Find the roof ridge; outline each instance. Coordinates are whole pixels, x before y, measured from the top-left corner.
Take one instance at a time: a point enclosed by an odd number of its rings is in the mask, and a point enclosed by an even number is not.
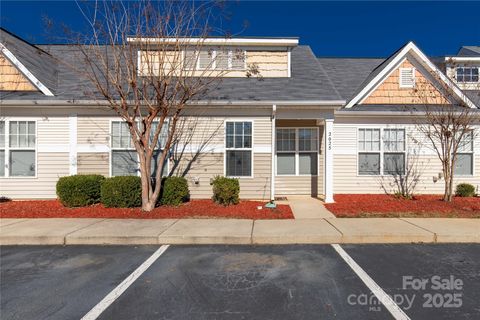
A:
[[[328,73],[323,66],[318,60],[319,59],[315,57],[315,60],[317,64],[318,64],[322,71],[324,73],[330,84],[339,98],[342,98],[342,96],[333,82]],[[309,46],[309,49],[313,55],[313,52]]]
[[[14,38],[44,53],[50,56],[51,56],[50,53],[49,53],[42,49],[38,47],[38,44],[34,44],[22,38],[11,32],[3,27],[0,27],[0,30],[4,32]]]

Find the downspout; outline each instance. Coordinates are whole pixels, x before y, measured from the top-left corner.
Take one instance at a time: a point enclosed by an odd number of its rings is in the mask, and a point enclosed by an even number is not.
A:
[[[276,170],[275,165],[275,143],[276,121],[276,104],[272,105],[271,127],[271,177],[270,200],[273,201],[275,200],[275,174]]]

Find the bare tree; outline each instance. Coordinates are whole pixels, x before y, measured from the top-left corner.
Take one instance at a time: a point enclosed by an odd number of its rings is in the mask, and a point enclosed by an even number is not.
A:
[[[236,52],[228,54],[222,46],[215,49],[207,43],[207,39],[213,30],[218,35],[219,30],[214,30],[210,27],[210,21],[219,9],[214,2],[176,1],[155,2],[146,0],[138,2],[108,1],[94,3],[92,8],[80,7],[91,30],[79,35],[77,43],[81,55],[85,75],[93,86],[92,94],[96,99],[107,102],[108,106],[118,114],[128,127],[135,150],[138,155],[142,189],[142,209],[147,212],[154,208],[161,192],[162,169],[172,149],[182,135],[181,117],[189,104],[205,95],[228,71],[225,65],[231,59],[244,60],[243,52]]]
[[[407,199],[412,199],[413,197],[424,168],[424,164],[419,161],[418,150],[413,149],[408,151],[405,162],[403,159],[395,159],[391,165],[392,171],[387,175],[380,177],[380,185],[386,194],[391,194],[393,191],[393,195]]]
[[[443,200],[449,202],[453,200],[454,188],[453,184],[457,162],[462,151],[470,149],[476,137],[478,137],[479,111],[474,105],[465,100],[466,96],[454,83],[438,71],[432,71],[429,75],[432,81],[421,79],[417,82],[415,92],[412,102],[420,106],[413,108],[415,128],[422,134],[424,139],[419,139],[418,143],[434,151],[442,166],[442,175],[444,182],[444,191]]]

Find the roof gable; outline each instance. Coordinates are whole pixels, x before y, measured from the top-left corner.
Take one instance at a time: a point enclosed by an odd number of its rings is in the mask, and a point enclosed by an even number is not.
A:
[[[451,89],[456,98],[463,102],[468,106],[472,108],[476,108],[473,102],[441,71],[438,68],[413,42],[410,42],[398,50],[375,69],[371,73],[360,87],[357,92],[344,108],[350,108],[360,103],[370,96],[384,81],[408,59],[411,64],[416,63],[424,69],[422,76],[426,77],[429,72],[431,76],[430,82],[434,82],[432,78],[436,78]]]
[[[364,104],[368,105],[373,104],[388,104],[417,105],[426,104],[430,105],[439,104],[449,104],[448,98],[443,94],[439,88],[435,87],[432,83],[433,79],[429,79],[429,74],[420,65],[412,63],[408,57],[402,61],[400,65],[396,68],[367,95],[359,101],[359,104]],[[400,87],[400,73],[405,70],[413,70],[415,87]]]
[[[33,45],[11,34],[2,28],[0,30],[0,51],[7,60],[27,79],[40,91],[47,96],[53,96],[52,89],[56,83],[56,66],[57,64],[54,58],[47,53]]]
[[[0,91],[37,91],[37,89],[7,58],[1,54],[0,55]]]

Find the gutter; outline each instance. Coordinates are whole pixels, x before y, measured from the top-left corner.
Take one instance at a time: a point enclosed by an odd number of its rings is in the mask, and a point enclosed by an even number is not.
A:
[[[188,106],[202,105],[203,106],[253,106],[251,105],[260,106],[264,106],[270,109],[274,104],[278,106],[310,106],[314,107],[319,106],[328,107],[345,105],[346,101],[344,100],[293,100],[289,101],[281,100],[252,100],[244,101],[240,100],[222,101],[215,101],[204,100],[200,101],[194,101],[188,104]],[[38,105],[40,106],[55,107],[83,106],[96,107],[108,106],[110,105],[107,103],[91,100],[20,100],[0,100],[0,106],[25,106],[30,107]]]
[[[393,117],[411,117],[422,116],[428,113],[424,111],[411,111],[413,112],[405,111],[346,111],[336,110],[334,113],[335,117],[348,117],[352,116],[359,117],[386,117],[384,116]],[[468,109],[469,112],[480,112],[480,110],[475,110]],[[461,112],[454,112],[459,115],[464,114]]]

